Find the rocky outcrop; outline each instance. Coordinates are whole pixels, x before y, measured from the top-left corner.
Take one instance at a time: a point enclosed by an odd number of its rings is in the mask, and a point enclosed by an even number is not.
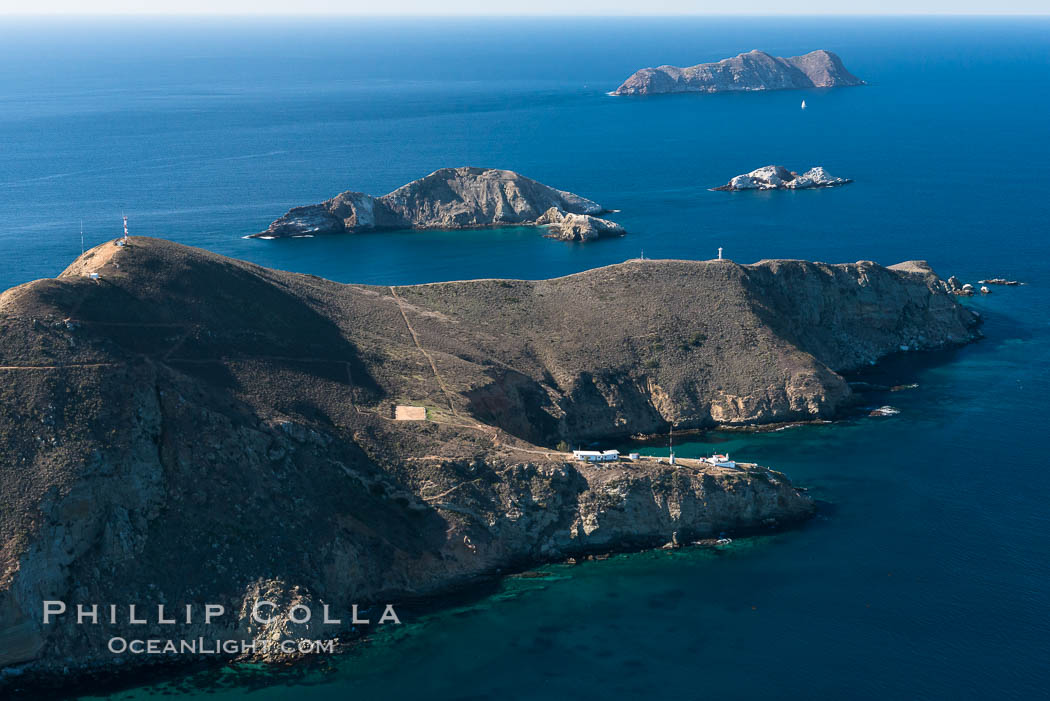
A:
[[[823,167],[814,167],[802,174],[787,169],[782,166],[771,165],[754,170],[749,173],[733,177],[727,184],[713,189],[719,191],[761,190],[784,189],[808,189],[832,187],[844,185],[852,182],[853,180],[831,176]]]
[[[836,54],[825,50],[817,50],[803,55],[788,58],[776,57],[762,51],[755,50],[721,61],[682,68],[668,65],[640,70],[633,74],[611,94],[616,95],[636,95],[693,92],[713,93],[720,92],[782,90],[864,85],[864,82],[850,73]]]
[[[348,191],[320,204],[294,208],[254,237],[269,238],[404,229],[458,229],[535,224],[552,209],[563,218],[573,215],[585,217],[579,220],[581,227],[595,233],[589,237],[576,236],[578,241],[595,238],[618,226],[609,221],[590,218],[605,211],[600,205],[583,197],[547,186],[511,171],[468,167],[441,169],[379,197]],[[545,224],[561,223],[549,216]]]
[[[393,288],[343,284],[260,267],[173,243],[134,236],[124,248],[108,244],[87,252],[57,279],[32,282],[0,294],[0,478],[0,666],[57,675],[115,661],[105,644],[112,636],[257,640],[331,637],[333,630],[317,624],[260,626],[248,618],[254,600],[263,596],[285,611],[300,603],[346,615],[354,603],[376,604],[443,591],[489,573],[553,559],[790,524],[812,514],[813,502],[779,473],[758,467],[670,466],[649,459],[602,469],[580,464],[546,446],[660,430],[834,416],[851,398],[841,373],[902,349],[940,348],[975,338],[975,319],[921,261],[890,268],[867,262],[843,265],[771,260],[745,266],[726,261],[635,261],[546,281],[479,280]],[[43,625],[42,600],[143,606],[149,624],[77,625],[74,615]],[[222,604],[228,614],[214,623],[159,624],[154,606]],[[426,421],[392,421],[399,404],[426,407]],[[122,656],[123,668],[167,658]]]
[[[945,284],[950,293],[960,296],[973,296],[975,293],[975,286],[969,283],[961,283],[955,275],[949,277]]]
[[[606,237],[623,236],[625,232],[622,226],[614,222],[587,214],[579,214],[565,213],[556,208],[552,207],[539,218],[536,223],[547,227],[548,237],[566,241],[587,241]]]

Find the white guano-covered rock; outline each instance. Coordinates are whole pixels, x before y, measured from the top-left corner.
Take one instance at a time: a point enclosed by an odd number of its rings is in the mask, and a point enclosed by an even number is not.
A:
[[[547,237],[568,241],[588,241],[600,238],[625,235],[625,231],[622,226],[614,222],[587,214],[565,213],[553,207],[548,210],[537,220],[537,224],[546,226],[548,230]]]
[[[726,185],[712,189],[722,191],[792,189],[808,189],[840,186],[852,182],[852,180],[833,176],[820,166],[812,168],[801,175],[782,166],[776,165],[769,165],[732,178]]]

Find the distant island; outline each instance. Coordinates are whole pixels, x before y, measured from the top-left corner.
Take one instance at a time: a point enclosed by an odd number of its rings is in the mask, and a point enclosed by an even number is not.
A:
[[[158,239],[132,237],[124,246],[109,242],[84,253],[58,277],[24,284],[0,294],[0,372],[7,401],[0,420],[0,494],[0,665],[55,681],[80,671],[127,673],[137,664],[171,662],[163,655],[114,656],[106,648],[111,637],[264,640],[295,640],[334,636],[337,628],[287,622],[290,607],[331,605],[334,612],[446,591],[495,573],[560,559],[787,527],[813,515],[814,501],[779,472],[743,462],[728,465],[640,457],[597,466],[577,461],[567,448],[595,444],[605,448],[635,433],[836,417],[855,399],[842,372],[868,366],[890,353],[961,345],[977,337],[977,320],[925,263],[832,265],[785,259],[742,265],[730,261],[635,260],[549,280],[477,280],[408,286],[340,284],[312,276],[274,270]],[[42,598],[77,604],[135,602],[148,623],[129,626],[126,606],[116,624],[78,625],[72,613],[45,626],[40,615]],[[182,623],[182,603],[222,604],[227,614],[211,625]],[[274,602],[275,623],[252,622],[252,601]],[[180,617],[178,626],[161,624],[157,603]]]
[[[253,238],[274,238],[387,230],[420,229],[467,229],[514,225],[533,225],[546,227],[548,237],[571,241],[588,241],[600,238],[623,235],[625,231],[619,224],[596,216],[609,210],[586,198],[542,184],[512,171],[472,167],[442,168],[380,197],[353,191],[346,191],[322,203],[293,208]]]
[[[713,189],[717,191],[761,190],[784,189],[810,189],[840,186],[853,182],[851,179],[841,178],[830,175],[823,167],[812,168],[801,175],[782,166],[774,165],[769,165],[732,178],[727,184]]]
[[[818,50],[799,56],[786,58],[773,56],[762,51],[754,50],[734,57],[684,68],[668,65],[638,70],[615,90],[611,95],[640,95],[691,92],[714,93],[718,92],[784,90],[864,85],[863,81],[850,73],[836,54],[826,50]]]

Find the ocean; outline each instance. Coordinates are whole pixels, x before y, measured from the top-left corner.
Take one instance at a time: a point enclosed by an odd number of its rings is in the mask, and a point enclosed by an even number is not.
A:
[[[126,213],[132,234],[160,236],[273,267],[358,283],[399,284],[482,277],[549,278],[637,257],[708,259],[720,248],[742,264],[766,258],[802,258],[830,262],[928,260],[943,277],[1019,279],[1028,283],[964,301],[985,316],[985,340],[957,351],[896,356],[870,372],[878,384],[919,386],[870,396],[871,405],[892,404],[901,414],[765,433],[707,433],[676,447],[679,455],[704,455],[716,449],[781,470],[821,500],[820,516],[797,531],[738,539],[725,548],[630,554],[599,562],[543,567],[543,577],[507,579],[491,592],[417,615],[319,671],[274,675],[251,669],[212,671],[105,694],[111,700],[167,696],[270,700],[640,698],[1031,699],[1050,689],[1050,548],[1046,444],[1050,362],[1050,18],[720,18],[3,20],[0,68],[0,289],[61,272],[85,246],[116,237]],[[268,241],[243,239],[296,205],[318,202],[348,188],[379,195],[443,166],[504,167],[603,203],[630,234],[617,240],[565,245],[526,227],[467,232],[412,232]],[[780,56],[830,48],[869,86],[825,91],[615,98],[605,95],[638,67],[717,60],[755,47]],[[710,192],[732,176],[772,162],[800,170],[819,165],[855,183],[831,190],[760,193]]]

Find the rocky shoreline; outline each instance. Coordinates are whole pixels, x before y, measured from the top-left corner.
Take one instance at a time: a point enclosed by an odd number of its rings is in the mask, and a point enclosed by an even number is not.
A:
[[[842,374],[900,350],[953,347],[977,338],[977,320],[921,260],[887,267],[868,262],[832,265],[793,261],[633,261],[551,280],[481,280],[394,287],[348,285],[264,268],[162,240],[134,237],[125,245],[104,244],[80,256],[61,276],[16,287],[0,295],[0,370],[5,380],[0,415],[0,462],[24,467],[0,475],[0,666],[56,676],[112,664],[105,636],[129,630],[77,626],[67,618],[44,627],[40,619],[41,601],[219,603],[231,614],[220,624],[179,626],[179,634],[246,640],[305,640],[319,635],[309,624],[251,622],[250,603],[264,597],[286,614],[299,604],[348,611],[352,603],[401,601],[467,585],[476,578],[534,563],[799,523],[813,513],[813,500],[777,471],[640,462],[593,466],[549,446],[607,441],[610,436],[722,425],[747,426],[833,418],[851,403],[852,391]],[[134,628],[136,637],[172,635],[162,624]]]
[[[419,615],[447,607],[449,601],[483,596],[505,577],[526,573],[537,567],[563,562],[573,564],[590,560],[603,560],[613,555],[660,549],[709,546],[715,542],[715,536],[736,538],[796,528],[810,519],[817,507],[802,488],[794,488],[783,474],[753,465],[745,474],[759,477],[757,484],[768,484],[785,489],[777,499],[790,498],[798,503],[794,509],[769,511],[765,517],[739,525],[691,526],[659,533],[628,532],[602,543],[585,544],[560,551],[554,556],[525,555],[508,561],[502,565],[448,580],[430,590],[413,593],[409,599],[392,602],[399,612],[412,611]],[[74,690],[78,694],[106,689],[117,690],[180,677],[192,672],[213,669],[233,663],[265,662],[286,669],[305,666],[298,674],[328,662],[312,655],[270,656],[234,656],[227,657],[179,657],[113,661],[97,658],[78,662],[66,658],[55,663],[24,665],[13,675],[11,667],[0,671],[0,693],[31,694],[37,699],[64,698]],[[324,633],[339,640],[333,654],[344,653],[355,645],[366,643],[374,628],[341,628]],[[285,629],[281,634],[306,641],[311,634],[310,626]],[[152,626],[134,634],[146,638],[172,634]],[[386,600],[363,602],[362,610],[381,608]],[[410,612],[403,620],[411,623]],[[710,475],[698,472],[706,481]]]
[[[330,669],[332,656],[303,655],[265,660],[250,657],[212,658],[176,658],[153,660],[145,664],[115,664],[102,661],[64,667],[26,666],[13,673],[11,667],[0,669],[0,695],[7,694],[43,701],[59,701],[75,696],[117,693],[148,685],[176,681],[194,673],[216,671],[232,665],[254,665],[264,660],[267,668],[257,673],[266,677],[257,685],[264,687],[302,678],[313,671]],[[411,623],[422,616],[480,600],[494,593],[506,578],[545,574],[536,569],[558,564],[579,565],[588,562],[603,561],[615,556],[656,550],[723,547],[725,537],[736,539],[787,531],[803,527],[819,509],[819,503],[810,499],[811,508],[788,520],[772,520],[753,526],[719,531],[717,539],[704,530],[700,536],[690,529],[672,532],[670,542],[661,537],[626,540],[609,547],[597,546],[576,550],[554,559],[526,559],[510,563],[505,567],[471,575],[469,579],[450,582],[444,587],[394,603],[404,623]],[[348,654],[358,645],[369,645],[369,636],[375,631],[342,629],[336,633],[338,641],[333,655],[338,656]],[[365,607],[380,606],[380,601],[364,602]],[[806,488],[797,488],[799,493],[805,496]],[[787,481],[783,475],[770,471],[775,475]]]

